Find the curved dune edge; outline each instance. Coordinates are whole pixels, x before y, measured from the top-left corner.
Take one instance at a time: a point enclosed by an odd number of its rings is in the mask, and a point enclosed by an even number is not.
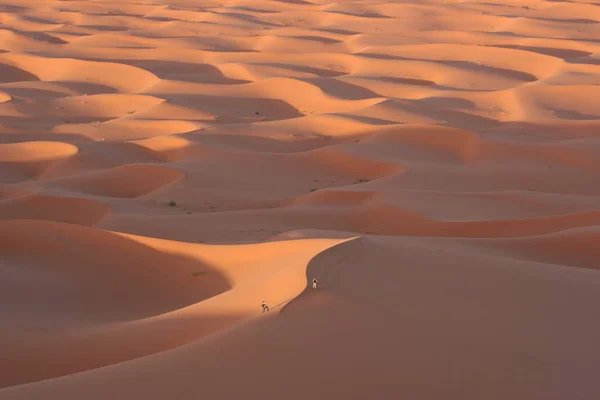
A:
[[[418,149],[429,151],[433,154],[448,154],[461,164],[489,164],[502,160],[517,160],[529,161],[538,159],[551,163],[556,163],[581,169],[593,171],[600,170],[600,163],[596,154],[583,148],[570,147],[558,144],[519,143],[515,141],[501,141],[484,138],[479,134],[467,130],[444,126],[409,124],[382,128],[364,140],[365,143],[371,143],[396,146],[404,145],[413,146]]]
[[[392,176],[403,171],[403,167],[397,163],[382,161],[363,156],[359,152],[354,152],[341,148],[334,148],[329,147],[318,149],[304,153],[293,154],[291,157],[307,164],[307,169],[313,168],[318,169],[322,168],[332,174],[336,174],[369,180]]]
[[[442,126],[422,125],[410,125],[401,125],[396,127],[383,129],[364,140],[368,143],[379,143],[389,145],[414,145],[422,148],[435,150],[453,155],[464,163],[472,161],[479,158],[484,140],[478,134],[465,130]]]
[[[40,81],[39,77],[20,68],[9,65],[10,64],[0,63],[0,83],[20,82],[25,81]],[[4,94],[2,100],[5,101]]]
[[[0,221],[0,225],[19,232],[35,229],[37,233],[29,240],[37,240],[52,232],[57,237],[80,237],[84,244],[88,257],[109,251],[105,244],[124,246],[119,251],[150,251],[162,257],[184,257],[190,261],[189,268],[194,264],[211,266],[208,273],[224,276],[232,287],[220,294],[176,310],[149,317],[122,322],[71,325],[59,330],[51,329],[43,337],[31,332],[5,331],[0,334],[4,343],[10,344],[8,352],[4,354],[3,362],[11,366],[11,373],[4,376],[1,383],[4,387],[57,377],[117,363],[174,348],[209,336],[260,315],[260,302],[265,299],[275,313],[281,306],[299,294],[306,286],[306,266],[314,256],[351,238],[287,240],[247,245],[203,245],[170,241],[116,233],[49,222],[21,221]],[[19,249],[3,249],[2,253],[17,261],[28,245]],[[46,262],[52,263],[51,252],[55,244],[43,244]],[[25,349],[36,358],[24,360],[22,354]],[[62,269],[78,268],[76,258],[73,265],[61,265]],[[188,271],[186,280],[202,280],[208,277],[190,277]],[[59,365],[51,360],[61,359]]]
[[[55,181],[59,187],[99,196],[122,198],[132,198],[139,197],[162,188],[183,178],[184,173],[173,168],[155,165],[130,164],[110,169],[78,176],[58,179]]]
[[[202,300],[230,288],[230,284],[218,273],[208,275],[206,280],[200,280],[191,286],[187,278],[191,268],[201,268],[213,271],[210,265],[159,251],[112,232],[90,227],[50,221],[12,219],[0,221],[2,239],[0,247],[1,254],[12,271],[1,284],[6,285],[25,283],[40,290],[33,293],[23,291],[9,292],[16,297],[23,296],[38,306],[32,308],[30,302],[17,302],[7,313],[20,312],[20,307],[24,307],[28,313],[36,314],[48,312],[66,327],[77,326],[80,317],[83,325],[89,322],[119,321],[124,318],[142,318],[170,311],[179,307]],[[162,289],[168,289],[159,296],[152,296]],[[38,280],[34,271],[46,278]],[[41,326],[50,322],[41,318]],[[129,307],[121,307],[126,302]]]
[[[314,276],[321,280],[323,289],[314,292],[310,289],[287,304],[277,318],[257,318],[179,348],[90,371],[4,389],[0,392],[8,399],[44,398],[59,399],[91,392],[94,400],[110,396],[116,387],[134,397],[159,398],[183,387],[190,391],[189,398],[201,395],[234,397],[238,395],[277,398],[296,384],[301,392],[292,391],[293,400],[301,399],[318,389],[341,391],[347,399],[359,391],[362,398],[375,390],[382,395],[400,389],[419,394],[431,387],[432,375],[423,376],[423,370],[431,371],[436,383],[451,373],[452,378],[467,379],[483,369],[489,377],[483,386],[452,389],[452,393],[475,399],[492,385],[503,394],[535,390],[538,384],[514,375],[515,352],[527,354],[520,361],[536,376],[545,376],[534,367],[542,360],[560,368],[552,374],[558,379],[566,377],[569,382],[554,383],[561,393],[572,393],[571,381],[578,381],[579,375],[567,361],[575,358],[561,347],[566,334],[579,338],[570,347],[586,353],[593,343],[600,327],[592,318],[597,281],[590,282],[591,275],[582,270],[551,269],[529,262],[502,263],[496,258],[458,252],[433,251],[426,241],[395,241],[389,238],[364,237],[332,247],[313,258],[307,270],[309,279]],[[332,382],[319,380],[318,376],[326,376],[331,367],[336,374],[343,373],[338,382],[347,382],[346,374],[354,372],[391,386],[381,389],[370,385],[330,386]],[[229,377],[222,372],[244,371],[254,384],[249,387],[228,385]],[[436,364],[441,354],[450,356],[468,370],[456,371],[455,362]],[[448,392],[448,387],[433,386],[435,399]],[[313,384],[309,387],[296,379],[302,370]],[[326,364],[314,363],[315,353],[328,356]],[[378,361],[397,368],[371,370]],[[289,355],[287,346],[293,346],[293,362],[282,368]],[[562,316],[570,323],[566,326],[556,325],[554,317]],[[578,393],[593,392],[594,385],[590,382]],[[592,331],[572,332],[579,323]],[[413,388],[410,384],[419,378],[423,384]],[[367,260],[372,262],[367,273],[363,266]],[[586,368],[594,365],[593,360],[584,360]],[[444,331],[444,340],[440,340],[438,330]],[[497,362],[481,364],[490,357]],[[266,347],[283,351],[265,352]],[[406,362],[396,362],[401,355]],[[508,290],[512,300],[505,299]]]
[[[51,221],[90,226],[96,224],[110,212],[110,207],[107,205],[94,200],[70,197],[37,194],[35,195],[27,195],[13,199],[0,201],[0,220],[13,219],[26,219]]]
[[[93,81],[94,83],[104,85],[126,93],[139,93],[155,85],[160,79],[155,75],[143,69],[118,63],[80,60],[71,58],[52,58],[33,55],[8,53],[0,55],[0,61],[31,74],[41,80],[48,81],[60,81],[83,82]]]
[[[158,120],[132,119],[119,118],[117,119],[111,119],[105,122],[96,122],[79,124],[71,123],[60,124],[55,126],[51,131],[56,134],[79,135],[83,135],[93,140],[102,141],[109,141],[138,140],[165,135],[186,133],[195,131],[202,127],[199,123],[179,120]]]
[[[478,240],[470,244],[474,251],[481,251],[476,248],[494,249],[509,253],[505,256],[510,256],[520,259],[534,261],[554,266],[561,265],[570,267],[585,268],[596,270],[600,270],[600,247],[596,244],[600,243],[600,225],[569,228],[546,234],[524,237],[492,240],[486,239]]]
[[[61,142],[39,141],[33,142],[9,143],[0,144],[0,165],[8,171],[21,175],[24,179],[39,178],[54,167],[77,155],[79,151],[78,147],[71,144]]]
[[[10,95],[1,91],[0,92],[0,104],[3,103],[10,101],[13,98]]]
[[[579,228],[600,224],[600,211],[597,210],[534,218],[463,221],[447,221],[432,219],[414,211],[393,206],[383,203],[367,204],[361,210],[351,214],[338,211],[340,217],[337,222],[329,225],[328,229],[336,229],[394,236],[443,237],[486,238],[510,238],[535,236],[552,233],[568,229]]]
[[[9,143],[0,144],[0,162],[7,163],[33,163],[60,160],[77,154],[78,148],[71,144],[59,142],[43,141],[35,142]]]
[[[3,295],[11,298],[14,303],[9,309],[3,308],[5,318],[0,336],[4,345],[3,355],[7,356],[0,382],[5,386],[36,379],[42,379],[59,371],[76,370],[78,366],[98,363],[106,354],[87,339],[95,334],[90,332],[126,319],[145,317],[197,302],[226,291],[231,287],[224,276],[200,260],[192,260],[181,254],[163,252],[110,232],[62,223],[25,220],[0,221],[2,236],[0,248],[3,260],[3,271],[8,273],[0,284],[3,288]],[[204,279],[191,281],[189,273],[197,269],[207,272]],[[96,340],[109,348],[113,340],[109,337],[97,333]],[[33,326],[19,322],[25,314],[29,320],[35,315]],[[67,352],[71,345],[78,346],[79,355]],[[35,361],[22,357],[26,353],[35,356]],[[30,290],[13,291],[24,285]],[[113,358],[119,354],[108,351]],[[55,360],[65,360],[57,365]]]
[[[185,138],[173,135],[163,135],[161,136],[156,136],[146,139],[134,140],[132,143],[144,149],[147,149],[152,152],[155,158],[162,161],[174,161],[183,157],[188,149],[196,144]]]
[[[54,100],[53,105],[59,108],[60,112],[66,114],[73,114],[81,116],[100,118],[119,118],[137,114],[148,110],[164,102],[165,100],[154,96],[133,94],[96,94],[98,95],[74,96]]]
[[[273,77],[244,85],[243,90],[236,88],[236,92],[248,93],[248,95],[272,98],[281,100],[297,109],[301,114],[296,116],[300,116],[315,112],[321,114],[325,113],[346,112],[359,109],[377,104],[385,100],[376,94],[362,88],[341,82],[334,85],[324,81]]]

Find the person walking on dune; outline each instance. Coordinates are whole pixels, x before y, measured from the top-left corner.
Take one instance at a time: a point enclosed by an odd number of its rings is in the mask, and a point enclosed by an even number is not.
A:
[[[317,284],[318,282],[316,278],[313,278],[312,283],[312,288],[315,289],[317,288]]]
[[[263,314],[265,311],[269,311],[269,307],[267,306],[265,301],[263,300],[261,304],[262,310],[263,308]]]

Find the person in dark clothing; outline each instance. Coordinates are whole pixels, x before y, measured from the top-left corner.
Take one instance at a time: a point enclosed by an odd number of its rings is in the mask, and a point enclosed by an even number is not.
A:
[[[263,300],[261,304],[262,310],[263,308],[263,314],[265,311],[269,311],[269,307],[267,306],[265,301]]]

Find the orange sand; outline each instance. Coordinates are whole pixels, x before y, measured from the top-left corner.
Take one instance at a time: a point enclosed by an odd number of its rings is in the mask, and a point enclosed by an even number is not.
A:
[[[427,1],[182,0],[118,1],[0,0],[0,400],[316,399],[529,400],[599,400],[600,206],[600,4],[593,0]],[[259,306],[264,299],[272,310],[264,315]],[[315,276],[320,282],[316,292],[308,284]]]

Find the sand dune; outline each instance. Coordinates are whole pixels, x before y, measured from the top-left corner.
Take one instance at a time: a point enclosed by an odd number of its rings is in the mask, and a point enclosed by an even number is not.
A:
[[[56,106],[66,114],[75,114],[98,118],[118,118],[147,110],[160,104],[164,100],[150,96],[134,95],[105,94],[101,95],[97,95],[78,97],[74,97],[63,98],[55,101]]]
[[[158,77],[144,70],[116,63],[104,62],[93,62],[74,59],[58,59],[32,56],[21,54],[6,53],[0,55],[0,60],[10,63],[37,77],[39,80],[77,82],[92,82],[112,88],[127,93],[136,93],[150,87],[158,81]]]
[[[78,151],[77,147],[67,143],[57,142],[24,142],[22,143],[14,143],[0,144],[0,164],[2,167],[2,176],[9,175],[6,179],[10,182],[20,179],[36,178],[43,174],[49,169],[72,156],[76,155]],[[17,177],[12,177],[11,171],[15,173]]]
[[[91,200],[58,196],[44,195],[33,195],[22,198],[0,201],[0,219],[19,219],[46,220],[83,225],[93,225],[100,221],[109,211],[109,207],[104,204]]]
[[[85,175],[61,179],[56,186],[99,196],[114,197],[122,197],[127,198],[140,196],[156,190],[181,178],[183,174],[177,170],[161,166],[145,165],[127,165],[109,170],[91,173]]]
[[[5,308],[6,322],[14,332],[2,332],[3,339],[10,344],[11,350],[6,356],[14,364],[11,373],[3,376],[2,384],[32,381],[84,370],[150,354],[200,338],[256,314],[256,308],[250,300],[259,293],[270,298],[274,305],[293,298],[303,286],[300,282],[307,262],[315,253],[340,241],[322,239],[279,242],[254,246],[210,246],[158,241],[154,239],[130,237],[93,229],[53,223],[28,221],[5,221],[1,225],[13,235],[4,240],[2,255],[10,261],[9,278],[2,293],[13,298],[19,285],[37,285],[36,298],[22,298],[19,308]],[[21,357],[21,351],[30,351],[35,348],[38,367],[32,368]],[[36,327],[25,323],[32,313],[39,314]],[[56,275],[63,278],[44,282],[34,276]],[[296,261],[282,266],[278,260],[283,257],[293,257]],[[49,316],[53,314],[64,327],[57,330]],[[78,242],[78,255],[72,254],[68,244]],[[39,328],[52,332],[55,336],[40,336]],[[52,358],[61,358],[60,366],[47,364]],[[140,335],[146,337],[134,347],[130,345]],[[44,238],[51,234],[55,241],[48,243]],[[70,281],[76,281],[76,286],[69,290]],[[71,349],[70,355],[62,354],[67,347]],[[108,261],[118,255],[119,262]],[[90,254],[96,254],[92,263],[89,259]],[[63,293],[57,295],[56,290],[61,288]],[[32,249],[36,249],[35,256],[31,256]],[[106,348],[101,354],[97,348]],[[127,307],[118,309],[125,302]]]
[[[64,124],[55,125],[52,133],[76,136],[83,136],[87,138],[104,141],[131,140],[136,140],[169,134],[189,133],[196,130],[201,126],[191,121],[159,121],[139,119],[115,119],[102,122],[96,120],[90,123],[76,124],[70,120],[66,120]]]
[[[600,42],[600,8],[596,0],[470,1],[372,1],[238,0],[106,1],[0,0],[0,400],[213,398],[326,399],[597,400],[600,396],[596,376],[600,330],[595,313],[600,296],[600,185]],[[320,281],[317,291],[309,287],[313,277]],[[263,299],[272,310],[261,313]]]
[[[394,240],[362,239],[341,245],[317,257],[309,266],[311,274],[329,283],[317,292],[305,292],[283,309],[280,315],[257,320],[206,340],[197,341],[179,349],[85,373],[3,390],[6,399],[43,396],[47,398],[87,395],[99,399],[112,393],[116,384],[128,396],[156,399],[168,394],[176,387],[202,385],[202,392],[209,396],[234,396],[241,392],[223,376],[223,369],[245,377],[237,382],[246,386],[246,396],[305,398],[315,391],[328,396],[387,396],[391,391],[400,390],[428,398],[485,395],[492,390],[501,398],[516,393],[539,393],[538,381],[552,375],[542,392],[549,395],[586,397],[595,387],[590,381],[593,364],[587,355],[598,333],[598,323],[589,323],[565,349],[563,342],[584,316],[592,313],[598,285],[590,282],[588,273],[570,269],[550,269],[533,263],[521,262],[510,265],[466,252],[438,252],[415,245],[411,239],[404,243]],[[366,379],[375,385],[350,384],[339,376]],[[437,329],[441,322],[446,327],[441,341]],[[306,377],[312,386],[297,379],[299,375]],[[460,370],[449,360],[461,360]],[[580,362],[581,369],[570,368],[573,362]],[[561,319],[565,324],[557,327],[552,321]],[[371,263],[369,273],[365,274],[364,263]],[[323,363],[313,363],[314,357],[323,357]],[[526,372],[532,379],[521,379]],[[323,381],[322,376],[331,376],[331,380]],[[178,365],[177,375],[170,373]],[[507,290],[512,300],[505,300]],[[485,261],[485,267],[474,265]],[[357,357],[364,362],[353,363]],[[573,386],[564,381],[579,383]],[[455,384],[467,381],[469,385]]]
[[[476,246],[488,245],[488,249],[497,249],[502,256],[536,261],[542,263],[571,267],[597,269],[600,256],[600,251],[594,244],[598,242],[599,231],[597,226],[579,228],[565,229],[558,232],[544,235],[538,235],[530,237],[491,241],[482,241]]]

